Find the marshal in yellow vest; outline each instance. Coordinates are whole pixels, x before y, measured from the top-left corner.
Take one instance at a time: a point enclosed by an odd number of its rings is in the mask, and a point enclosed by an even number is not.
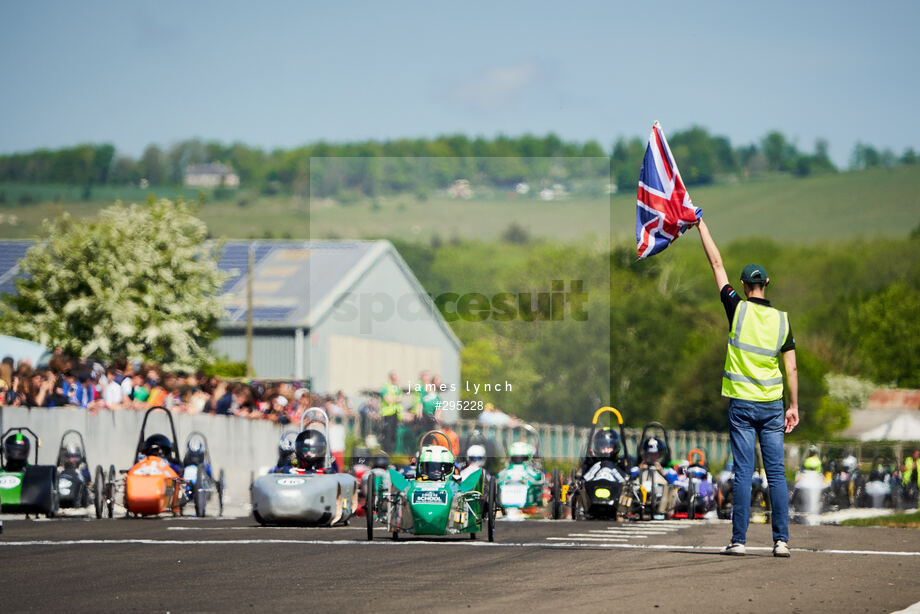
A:
[[[760,402],[774,401],[783,398],[783,377],[779,367],[779,354],[789,330],[787,314],[772,307],[742,300],[738,305],[734,315],[730,332],[722,382],[722,396]]]

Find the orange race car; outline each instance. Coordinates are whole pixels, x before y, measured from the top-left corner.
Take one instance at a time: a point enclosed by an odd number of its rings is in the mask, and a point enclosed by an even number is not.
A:
[[[197,497],[195,485],[188,483],[181,477],[184,470],[175,445],[178,440],[171,412],[165,407],[157,406],[149,409],[144,417],[134,458],[135,463],[130,469],[121,471],[125,476],[123,481],[107,483],[105,489],[110,500],[114,502],[117,493],[123,493],[123,505],[127,515],[142,516],[152,516],[167,512],[177,515],[181,514],[183,508],[188,501]],[[158,410],[165,412],[168,417],[172,439],[159,433],[146,436],[147,421],[151,413]],[[113,506],[109,505],[109,518],[113,515]]]

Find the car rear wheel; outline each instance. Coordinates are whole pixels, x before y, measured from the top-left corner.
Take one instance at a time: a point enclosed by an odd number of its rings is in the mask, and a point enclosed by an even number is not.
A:
[[[563,503],[561,499],[561,480],[559,468],[553,469],[552,476],[553,481],[552,490],[552,518],[555,520],[561,519],[563,515]]]
[[[375,498],[376,493],[374,488],[375,478],[373,471],[368,471],[365,487],[365,513],[367,529],[367,537],[368,541],[373,541],[375,506],[376,503]]]
[[[94,504],[95,514],[97,519],[101,519],[105,510],[106,496],[105,474],[101,466],[96,466],[95,475],[93,484]]]
[[[495,480],[490,480],[488,491],[488,514],[487,519],[488,523],[487,528],[487,538],[489,542],[494,542],[494,532],[496,512],[497,486]]]
[[[114,465],[110,465],[107,476],[105,493],[106,499],[106,503],[107,515],[110,519],[114,517],[115,495],[115,489],[116,471]]]
[[[222,468],[219,472],[217,484],[217,490],[219,510],[219,516],[222,516],[223,512],[223,499],[225,480],[225,476],[224,471]]]
[[[198,464],[196,470],[196,479],[193,485],[192,494],[194,503],[196,517],[205,517],[208,492],[208,479],[204,465]]]

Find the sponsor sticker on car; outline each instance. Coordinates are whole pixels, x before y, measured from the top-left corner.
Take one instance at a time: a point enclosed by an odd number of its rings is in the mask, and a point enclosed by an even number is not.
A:
[[[447,492],[444,490],[417,490],[413,491],[412,504],[434,504],[447,505]]]
[[[522,507],[526,504],[527,494],[527,486],[523,484],[511,483],[507,483],[500,486],[500,496],[501,504],[505,506]]]
[[[21,479],[18,476],[8,475],[0,477],[0,489],[7,489],[14,488],[21,483]]]
[[[291,478],[281,478],[277,480],[277,484],[283,486],[294,486],[304,484],[306,480],[303,478],[289,477]]]

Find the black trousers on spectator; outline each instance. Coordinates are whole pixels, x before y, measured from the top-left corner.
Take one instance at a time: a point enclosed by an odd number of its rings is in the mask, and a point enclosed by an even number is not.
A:
[[[422,414],[420,418],[420,424],[422,432],[423,433],[433,430],[439,429],[439,424],[433,415],[426,414]]]
[[[383,417],[383,424],[381,445],[384,451],[390,454],[394,452],[396,441],[397,427],[398,429],[399,418],[397,414],[394,414]]]

